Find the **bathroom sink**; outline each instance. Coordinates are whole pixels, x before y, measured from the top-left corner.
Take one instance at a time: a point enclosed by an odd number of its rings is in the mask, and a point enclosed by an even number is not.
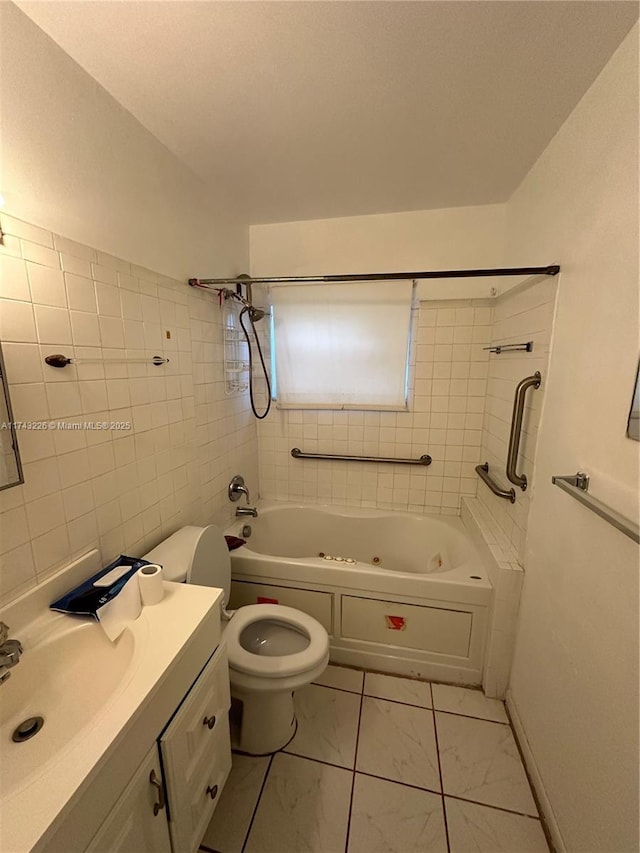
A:
[[[4,608],[0,618],[10,627],[10,636],[20,640],[24,649],[20,662],[10,670],[10,678],[0,685],[0,849],[20,853],[84,849],[116,800],[120,784],[131,778],[154,744],[158,735],[210,656],[212,639],[220,629],[221,590],[165,582],[162,602],[143,608],[139,618],[131,622],[114,643],[110,642],[99,624],[88,619],[52,612],[48,605],[73,586],[95,573],[100,565],[100,555],[94,548]],[[34,717],[43,717],[44,725],[32,738],[16,743],[11,737],[17,726]]]
[[[0,797],[11,796],[47,770],[51,762],[57,761],[70,741],[90,732],[92,723],[108,708],[110,702],[125,686],[132,674],[135,645],[133,632],[125,630],[115,643],[111,642],[97,623],[48,613],[43,623],[29,634],[18,637],[23,641],[24,649],[20,662],[11,669],[11,675],[0,687],[0,736],[2,744],[2,762],[0,766]],[[20,742],[12,740],[12,734],[23,721],[36,717],[43,717],[44,723],[34,736]]]

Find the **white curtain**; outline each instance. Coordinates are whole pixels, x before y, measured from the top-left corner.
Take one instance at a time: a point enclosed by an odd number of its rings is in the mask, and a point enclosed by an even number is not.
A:
[[[411,281],[378,282],[294,285],[272,285],[269,290],[272,309],[278,405],[284,408],[381,409],[405,409],[407,372],[413,286]]]

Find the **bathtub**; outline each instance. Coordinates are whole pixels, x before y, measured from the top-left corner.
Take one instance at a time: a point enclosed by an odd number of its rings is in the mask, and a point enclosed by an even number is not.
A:
[[[285,604],[309,613],[324,625],[330,636],[332,661],[387,672],[473,685],[481,682],[486,629],[493,591],[485,566],[459,518],[365,509],[269,502],[258,506],[259,517],[238,519],[225,533],[245,539],[246,544],[231,552],[232,574],[231,608],[260,602]]]

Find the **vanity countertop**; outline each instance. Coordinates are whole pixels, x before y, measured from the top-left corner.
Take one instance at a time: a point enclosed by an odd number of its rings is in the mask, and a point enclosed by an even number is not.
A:
[[[120,792],[112,789],[129,779],[192,684],[219,641],[222,590],[164,582],[164,600],[146,608],[115,642],[128,644],[126,669],[94,711],[82,718],[83,724],[71,734],[65,733],[61,747],[49,746],[45,761],[21,777],[20,757],[26,765],[29,742],[13,744],[10,733],[3,732],[0,757],[3,793],[0,809],[0,848],[7,853],[63,850],[69,836],[78,841],[77,849],[83,849],[110,807],[109,798]],[[30,647],[37,648],[37,638],[55,636],[56,631],[68,634],[71,623],[81,645],[88,631],[100,632],[100,642],[104,641],[101,627],[96,623],[41,609],[37,618],[24,625],[14,618],[12,634],[23,641],[24,651],[20,666],[28,667]],[[100,672],[90,679],[66,671],[62,691],[72,691],[76,703],[91,703],[92,683],[99,684]],[[33,683],[33,714],[37,713],[42,692],[53,688],[46,683]],[[52,719],[48,733],[46,719],[42,731],[32,739],[54,737],[56,724]],[[8,698],[12,681],[11,677],[0,688]]]

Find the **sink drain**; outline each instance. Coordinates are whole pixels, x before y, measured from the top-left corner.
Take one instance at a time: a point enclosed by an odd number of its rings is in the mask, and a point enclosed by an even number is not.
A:
[[[12,739],[14,742],[21,743],[35,736],[42,728],[44,724],[44,719],[40,716],[36,716],[25,720],[17,726],[12,735]]]

